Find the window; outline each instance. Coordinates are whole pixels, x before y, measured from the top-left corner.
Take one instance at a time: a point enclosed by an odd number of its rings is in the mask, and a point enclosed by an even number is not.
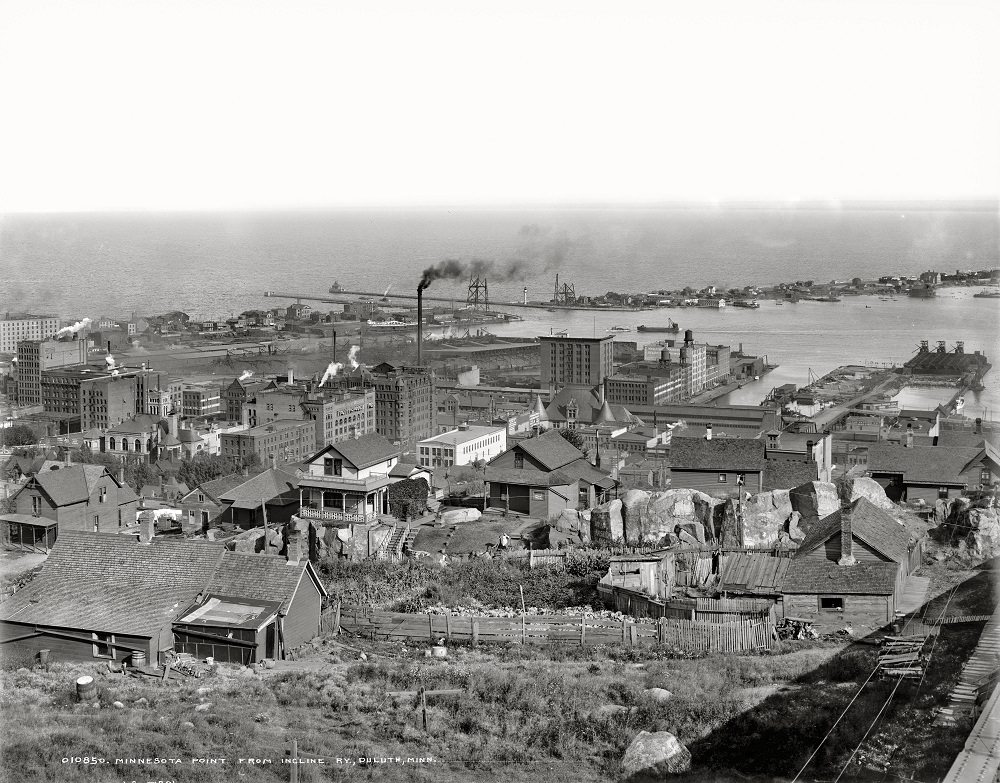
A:
[[[333,475],[338,476],[342,476],[343,464],[343,460],[335,458],[333,461]]]
[[[938,494],[938,499],[948,499],[949,496],[948,491],[948,487],[939,487]]]
[[[101,503],[105,503],[107,494],[107,487],[99,487],[98,502]]]
[[[988,487],[991,483],[991,474],[989,469],[985,467],[981,469],[980,480],[980,485],[984,488]]]
[[[844,611],[844,598],[837,596],[819,596],[819,609],[822,611],[836,611],[840,612]]]
[[[99,515],[94,515],[93,520],[93,528],[94,532],[99,532],[100,520]]]
[[[718,476],[718,483],[722,484],[727,483],[728,479],[727,474],[725,473],[719,473]]]
[[[523,454],[515,451],[514,458],[514,469],[524,469],[524,459]]]
[[[40,515],[42,508],[42,500],[40,496],[35,495],[31,496],[32,508],[32,515]]]
[[[111,634],[92,632],[93,650],[93,657],[115,659],[115,636]]]

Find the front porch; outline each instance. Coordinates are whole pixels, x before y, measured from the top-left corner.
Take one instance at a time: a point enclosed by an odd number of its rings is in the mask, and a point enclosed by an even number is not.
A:
[[[388,496],[388,487],[383,487],[369,491],[359,492],[344,488],[334,489],[307,487],[300,486],[300,517],[344,524],[357,523],[364,524],[375,521],[381,516],[389,513]]]

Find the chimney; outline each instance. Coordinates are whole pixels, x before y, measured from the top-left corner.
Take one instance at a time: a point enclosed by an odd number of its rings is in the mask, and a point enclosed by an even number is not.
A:
[[[139,514],[140,533],[139,534],[139,543],[146,544],[151,544],[155,534],[155,514],[151,511],[144,511]]]
[[[277,468],[277,458],[276,453],[272,453],[270,457],[271,466],[272,470]]]
[[[982,434],[982,418],[978,417],[975,420],[975,434],[980,435]]]
[[[422,366],[422,328],[423,324],[422,315],[422,307],[423,287],[418,284],[417,295],[417,367]]]
[[[805,448],[806,463],[812,461],[813,457],[814,441],[810,440],[807,440]]]
[[[289,532],[286,547],[286,559],[289,564],[297,565],[303,559],[302,544],[302,537],[298,530],[293,529]]]
[[[287,372],[287,384],[291,386],[294,382],[294,371],[292,365],[289,364]]]
[[[706,428],[705,438],[708,442],[712,440],[712,423],[707,423]]]
[[[174,413],[168,417],[169,427],[169,432],[174,438],[178,437],[178,423],[179,418],[178,414]]]
[[[911,427],[910,429],[909,425],[905,434],[905,438],[904,447],[908,448],[912,448],[914,443],[914,434]]]
[[[336,361],[337,351],[337,334],[336,330],[333,330],[332,333],[333,347],[332,345],[333,353],[333,361]]]
[[[125,482],[124,475],[124,466],[119,466],[117,473],[117,479],[119,484],[124,486]]]
[[[841,557],[837,564],[847,566],[856,564],[856,560],[853,555],[853,541],[851,531],[851,520],[852,510],[850,506],[844,506],[841,510]]]

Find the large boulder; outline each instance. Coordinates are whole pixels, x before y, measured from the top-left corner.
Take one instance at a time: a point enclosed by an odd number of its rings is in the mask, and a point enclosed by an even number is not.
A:
[[[803,522],[807,524],[814,522],[840,510],[840,500],[836,484],[828,482],[813,481],[795,488],[789,491],[789,496],[792,509],[798,512]]]
[[[606,507],[609,513],[610,521],[611,536],[612,540],[624,540],[624,528],[623,505],[621,499],[616,499],[609,502]]]
[[[441,518],[443,524],[447,526],[457,524],[476,521],[482,517],[482,513],[479,509],[471,508],[457,508],[442,513]]]
[[[672,733],[663,731],[657,732],[640,731],[626,751],[622,760],[622,770],[627,779],[634,776],[655,777],[686,772],[690,769],[691,754]]]
[[[626,492],[622,497],[623,538],[628,543],[634,543],[642,540],[646,524],[646,511],[651,495],[643,490],[633,489]]]
[[[668,534],[675,534],[677,526],[700,542],[714,540],[714,510],[722,501],[699,491],[690,489],[674,489],[655,493],[651,497],[645,514],[643,539],[649,541],[658,541]]]
[[[837,482],[837,488],[840,502],[845,505],[852,503],[862,496],[881,509],[890,511],[898,509],[896,504],[887,497],[884,488],[872,478],[847,476]]]
[[[963,543],[969,553],[984,560],[1000,557],[1000,510],[992,504],[985,507],[974,505],[968,498],[958,498],[952,501],[948,517],[939,534],[942,538],[956,544]]]
[[[723,515],[723,541],[727,544],[750,547],[772,547],[778,543],[782,533],[787,532],[786,525],[793,512],[788,490],[776,490],[750,496],[742,502],[742,525],[739,524],[739,501],[735,499],[727,499]]]

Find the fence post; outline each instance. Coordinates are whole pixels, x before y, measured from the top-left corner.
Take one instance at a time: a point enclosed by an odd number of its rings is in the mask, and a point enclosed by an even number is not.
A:
[[[449,611],[445,616],[446,618],[446,638],[450,643],[451,637],[451,615]]]
[[[432,646],[434,642],[433,625],[433,618],[432,614],[428,611],[427,615],[428,619],[429,636],[429,640]]]
[[[624,646],[626,639],[626,620],[623,618],[621,622],[622,623],[621,628],[621,641]]]
[[[529,549],[529,569],[533,568],[534,566],[534,551],[533,549]]]
[[[522,645],[526,645],[526,621],[525,616],[522,612],[521,619],[521,637]]]
[[[341,602],[342,601],[338,600],[336,607],[335,619],[333,632],[335,636],[339,635],[340,631],[341,611]]]
[[[292,744],[291,758],[292,758],[290,777],[291,783],[298,783],[298,757],[297,740],[293,739]]]
[[[472,639],[472,643],[474,646],[478,645],[479,637],[479,622],[478,618],[474,617],[471,620]]]
[[[581,614],[581,622],[580,643],[582,648],[585,644],[586,634],[586,616]]]

